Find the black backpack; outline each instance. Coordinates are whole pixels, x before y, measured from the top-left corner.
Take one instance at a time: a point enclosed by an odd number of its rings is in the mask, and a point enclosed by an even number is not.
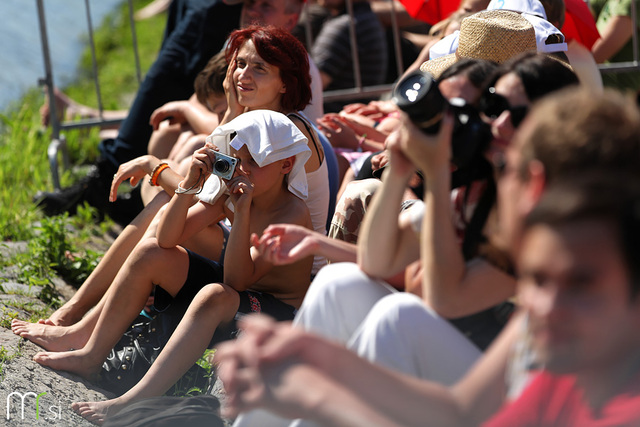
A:
[[[104,427],[180,427],[184,426],[195,427],[224,427],[224,423],[219,414],[220,403],[216,397],[211,395],[202,395],[191,397],[173,397],[165,396],[149,398],[130,405],[105,421]]]

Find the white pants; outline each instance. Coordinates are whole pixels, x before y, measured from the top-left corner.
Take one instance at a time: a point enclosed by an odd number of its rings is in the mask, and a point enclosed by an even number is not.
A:
[[[383,281],[374,280],[365,275],[354,263],[338,263],[324,267],[315,278],[294,321],[297,326],[340,342],[370,361],[412,376],[448,385],[455,383],[481,355],[481,351],[448,322],[428,307],[415,295],[397,292]],[[235,427],[252,426],[305,426],[314,424],[298,420],[294,421],[281,418],[261,409],[240,415],[234,424]]]

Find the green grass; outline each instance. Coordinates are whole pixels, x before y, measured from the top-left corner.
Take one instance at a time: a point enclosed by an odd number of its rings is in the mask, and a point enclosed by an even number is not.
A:
[[[49,190],[53,189],[46,151],[50,138],[50,130],[41,128],[39,110],[44,98],[41,89],[33,88],[22,99],[0,114],[0,241],[28,240],[28,250],[9,259],[0,259],[0,266],[19,265],[19,282],[43,288],[39,297],[45,306],[35,302],[5,302],[6,307],[0,308],[0,326],[8,328],[12,319],[19,315],[18,310],[28,312],[29,321],[47,317],[60,302],[51,280],[54,275],[62,276],[69,283],[80,284],[95,267],[101,254],[85,249],[92,237],[106,233],[110,222],[96,224],[96,211],[86,206],[80,208],[74,217],[62,216],[46,218],[33,206],[32,197],[38,190]],[[95,38],[103,105],[105,109],[127,109],[137,88],[137,82],[127,10],[125,3],[118,12],[108,16],[96,31]],[[144,73],[156,57],[162,38],[166,17],[162,15],[151,19],[136,23],[141,65]],[[92,162],[96,157],[99,140],[98,129],[65,132],[72,164],[76,166]],[[82,104],[97,108],[97,100],[93,80],[89,49],[80,60],[78,77],[73,85],[61,89],[73,99]],[[196,365],[168,394],[182,396],[204,393],[207,379],[213,373],[208,350]],[[19,349],[12,352],[0,346],[0,380],[3,373],[4,364],[19,355]],[[64,172],[61,178],[63,186],[69,185],[81,175],[82,171],[72,169]],[[134,0],[134,7],[137,11],[151,0]],[[0,293],[5,293],[0,284]]]
[[[131,32],[126,4],[124,4],[118,13],[113,13],[106,17],[102,25],[94,37],[97,52],[98,76],[101,86],[102,101],[105,109],[116,109],[127,108],[132,95],[137,89],[137,82]],[[136,31],[139,48],[141,68],[143,72],[148,69],[155,59],[160,47],[166,19],[165,14],[150,19],[136,22]],[[93,79],[92,63],[90,51],[86,50],[80,61],[80,71],[76,84],[66,90],[69,95],[81,103],[97,107],[97,101]],[[135,0],[133,9],[138,10],[150,1]]]
[[[49,190],[53,188],[46,152],[50,139],[50,130],[41,128],[39,110],[44,98],[41,89],[33,87],[19,102],[14,103],[5,111],[0,113],[0,241],[27,240],[33,236],[33,223],[42,217],[31,201],[33,196],[38,190]],[[102,96],[105,108],[114,109],[126,109],[137,87],[135,67],[132,51],[132,39],[125,2],[119,12],[111,14],[96,31],[95,36],[99,66],[99,77],[102,87]],[[147,70],[157,55],[162,38],[166,17],[160,16],[137,23],[137,32],[143,72]],[[65,132],[72,164],[77,165],[91,162],[96,159],[99,140],[98,128]],[[74,84],[62,89],[78,102],[97,108],[96,95],[93,85],[90,55],[88,47],[79,65],[79,76]],[[63,186],[75,181],[80,173],[72,170],[63,172],[61,179]],[[134,5],[137,11],[151,0],[135,0]]]
[[[22,354],[20,347],[12,350],[7,349],[3,346],[0,346],[0,383],[4,379],[5,373],[4,367],[7,362],[9,362]]]
[[[29,241],[28,251],[11,259],[1,259],[0,266],[19,265],[21,273],[20,281],[26,284],[42,286],[40,299],[52,308],[60,303],[51,280],[53,275],[60,275],[71,283],[80,284],[95,266],[101,254],[84,249],[91,238],[105,233],[113,222],[96,223],[97,213],[93,208],[81,207],[72,219],[65,216],[46,218],[33,204],[32,197],[39,190],[53,190],[52,180],[46,153],[51,137],[50,129],[43,129],[40,123],[39,109],[45,99],[40,88],[34,87],[26,93],[22,99],[0,113],[0,241]],[[126,109],[137,89],[137,81],[126,1],[117,11],[109,15],[97,29],[94,38],[96,42],[99,74],[104,106],[109,109]],[[71,162],[74,168],[62,172],[61,181],[63,186],[72,184],[84,172],[78,166],[95,161],[98,153],[99,128],[65,131]],[[144,74],[156,57],[162,38],[167,16],[162,15],[136,24],[141,63]],[[60,88],[78,102],[97,108],[88,43],[79,65],[78,77],[72,86]],[[134,7],[137,11],[151,0],[134,0]]]

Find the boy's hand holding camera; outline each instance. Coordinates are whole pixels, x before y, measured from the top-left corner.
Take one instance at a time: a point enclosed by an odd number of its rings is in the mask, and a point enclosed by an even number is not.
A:
[[[245,172],[240,168],[236,168],[236,171],[233,177],[226,184],[230,194],[230,199],[234,206],[236,212],[244,211],[246,209],[247,213],[252,201],[254,186]]]
[[[192,188],[201,187],[210,175],[216,158],[216,151],[219,149],[212,144],[206,143],[205,146],[195,151],[192,156],[191,164],[184,179],[181,184],[181,187],[186,188]]]

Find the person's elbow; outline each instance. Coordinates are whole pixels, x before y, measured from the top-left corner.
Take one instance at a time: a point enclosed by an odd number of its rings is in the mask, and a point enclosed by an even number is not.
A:
[[[178,245],[178,239],[172,236],[169,236],[159,231],[156,237],[158,244],[161,248],[166,249],[172,248]]]

